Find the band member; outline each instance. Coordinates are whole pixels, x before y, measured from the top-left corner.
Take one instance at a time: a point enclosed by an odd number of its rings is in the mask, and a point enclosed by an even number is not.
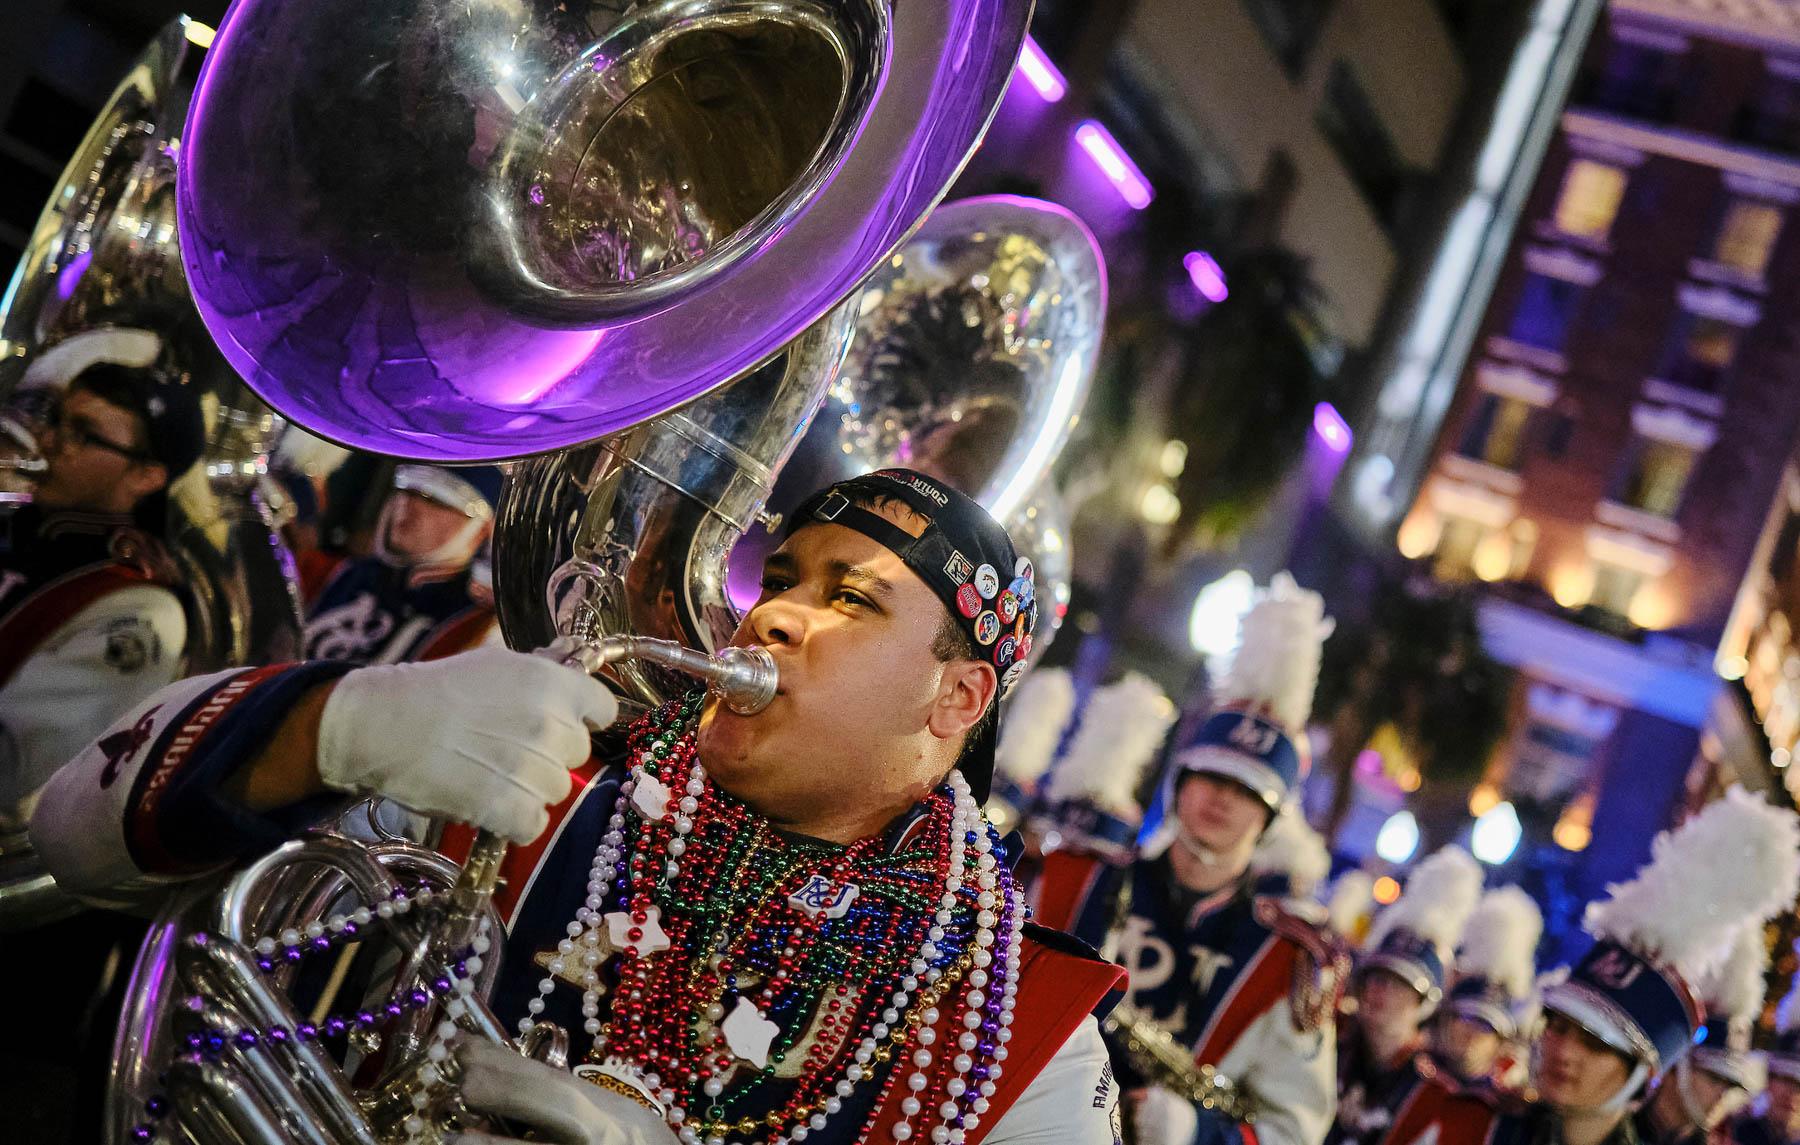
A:
[[[836,484],[803,504],[735,638],[767,647],[780,667],[781,692],[763,713],[742,717],[696,691],[633,722],[621,760],[588,760],[589,730],[611,723],[617,706],[601,684],[544,658],[485,648],[436,662],[363,667],[323,663],[224,674],[172,685],[126,718],[149,720],[147,741],[125,754],[94,744],[56,775],[40,798],[32,834],[60,882],[114,902],[168,878],[252,853],[340,805],[345,792],[381,791],[412,807],[532,841],[510,853],[499,903],[508,926],[494,1009],[527,1027],[540,1016],[564,1023],[593,1086],[512,1052],[460,1051],[466,1102],[557,1140],[655,1142],[742,1139],[1104,1143],[1117,1137],[1107,1055],[1093,1015],[1123,976],[1069,939],[1024,923],[1023,902],[979,807],[992,777],[996,697],[1019,676],[1037,618],[1033,570],[975,501],[918,472],[893,470]],[[265,956],[286,958],[283,936],[269,936]],[[335,1037],[331,1024],[285,1036]]]
[[[0,506],[0,829],[19,829],[19,802],[125,710],[179,675],[188,632],[179,575],[162,543],[167,513],[165,489],[199,459],[205,438],[201,409],[187,386],[148,369],[98,361],[80,370],[54,404],[38,443],[44,464],[29,501]]]
[[[1793,1145],[1800,1140],[1800,1028],[1792,1024],[1791,1000],[1782,1007],[1783,1027],[1771,1049],[1762,1056],[1766,1071],[1766,1089],[1760,1110],[1740,1116],[1731,1126],[1730,1135],[1738,1145]]]
[[[1220,704],[1177,751],[1164,792],[1165,824],[1139,859],[1123,867],[1073,852],[1052,852],[1036,892],[1040,920],[1107,943],[1130,973],[1130,1006],[1190,1049],[1196,1067],[1215,1069],[1256,1106],[1254,1127],[1217,1108],[1173,1104],[1168,1080],[1134,1062],[1130,1085],[1144,1089],[1139,1139],[1172,1143],[1196,1140],[1259,1141],[1269,1145],[1318,1145],[1331,1121],[1334,1104],[1333,1014],[1337,999],[1338,948],[1314,916],[1281,898],[1256,894],[1249,866],[1259,839],[1297,789],[1305,770],[1304,738],[1322,642],[1330,630],[1319,598],[1280,573],[1241,620],[1239,648],[1219,687]]]
[[[1699,981],[1698,990],[1706,1018],[1694,1048],[1661,1077],[1651,1098],[1636,1115],[1637,1131],[1648,1145],[1705,1145],[1707,1141],[1729,1142],[1728,1122],[1763,1089],[1766,1075],[1763,1063],[1750,1052],[1751,1027],[1763,1007],[1768,960],[1763,932],[1764,920],[1758,919],[1740,929],[1730,956]]]
[[[1328,1141],[1367,1144],[1381,1140],[1398,1109],[1423,1079],[1436,1073],[1426,1056],[1423,1028],[1443,998],[1446,968],[1463,928],[1475,908],[1483,878],[1479,865],[1462,849],[1450,845],[1422,861],[1409,878],[1404,895],[1375,919],[1368,951],[1358,965],[1353,987],[1355,1002],[1353,1017],[1340,1024],[1338,1040],[1338,1110]]]
[[[1744,924],[1790,906],[1800,875],[1800,819],[1735,787],[1654,843],[1651,862],[1630,882],[1613,888],[1610,899],[1590,905],[1585,922],[1598,941],[1562,981],[1549,984],[1543,992],[1544,1025],[1532,1049],[1532,1102],[1461,1090],[1441,1078],[1423,1083],[1397,1115],[1385,1140],[1392,1145],[1537,1145],[1636,1145],[1641,1139],[1632,1115],[1652,1084],[1687,1053],[1702,1022],[1690,985],[1724,955],[1731,938]]]
[[[1536,973],[1535,952],[1543,930],[1542,916],[1535,902],[1518,887],[1501,887],[1483,895],[1463,931],[1452,984],[1430,1029],[1431,1058],[1451,1079],[1466,1087],[1516,1088],[1524,1082],[1520,1037],[1524,1012],[1528,1009]]]
[[[492,531],[502,474],[492,466],[462,467],[404,464],[395,469],[394,488],[376,522],[373,553],[361,558],[333,558],[317,551],[300,566],[307,609],[305,647],[308,658],[383,663],[435,658],[498,640],[489,586],[477,575],[476,558]]]
[[[0,504],[0,852],[23,852],[29,794],[123,713],[180,675],[188,636],[183,579],[162,543],[168,515],[165,488],[193,466],[204,445],[203,416],[188,387],[146,368],[115,363],[106,356],[121,349],[154,354],[159,341],[145,331],[73,337],[33,361],[30,379],[53,396],[31,447],[43,463],[26,500]],[[6,998],[9,1017],[0,1045],[0,1096],[22,1112],[11,1129],[25,1141],[70,1138],[65,1122],[72,1109],[96,1107],[112,1033],[93,1020],[104,996],[142,938],[142,922],[46,896],[34,896],[26,916],[35,929],[8,942],[7,964],[15,983],[57,981],[59,990],[16,989]],[[115,743],[129,743],[142,732],[135,721],[114,729]],[[66,1102],[42,1100],[51,1091],[72,1095]]]

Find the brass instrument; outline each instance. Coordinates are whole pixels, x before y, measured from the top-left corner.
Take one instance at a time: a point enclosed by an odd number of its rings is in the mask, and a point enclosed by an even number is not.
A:
[[[1178,1042],[1163,1026],[1135,1007],[1122,1000],[1103,1022],[1103,1027],[1125,1051],[1134,1067],[1152,1082],[1205,1109],[1216,1111],[1236,1121],[1254,1122],[1258,1112],[1257,1098],[1212,1066],[1195,1062],[1192,1051]]]
[[[182,123],[203,54],[189,20],[179,18],[164,29],[131,66],[67,164],[0,299],[0,507],[30,500],[30,475],[45,470],[33,431],[63,379],[94,359],[155,366],[198,389],[208,435],[200,462],[185,476],[171,475],[164,540],[180,573],[187,625],[185,668],[191,674],[294,657],[300,646],[299,603],[291,559],[266,511],[257,488],[284,423],[250,392],[212,345],[189,295],[176,241],[175,169]],[[80,908],[57,888],[26,840],[22,824],[0,819],[0,931],[37,925]],[[27,776],[27,790],[48,776]]]
[[[725,586],[725,559],[740,532],[761,519],[774,480],[850,351],[863,281],[893,254],[944,193],[992,118],[1022,43],[1031,0],[949,0],[914,6],[875,0],[494,0],[473,6],[397,0],[372,8],[358,0],[238,0],[220,26],[185,131],[178,185],[181,251],[198,308],[221,351],[256,392],[294,422],[341,444],[449,464],[534,455],[511,468],[497,521],[494,581],[502,626],[513,647],[551,646],[646,703],[670,687],[665,672],[703,669],[733,702],[750,703],[773,675],[742,648],[708,657],[737,623]],[[432,1140],[458,1121],[454,1101],[421,1090],[430,1006],[382,1031],[378,1078],[359,1077],[356,1061],[282,1045],[202,1057],[183,1052],[184,998],[261,1025],[282,1021],[289,973],[263,977],[242,944],[315,925],[336,905],[376,901],[398,880],[432,890],[431,909],[381,929],[399,958],[394,991],[408,990],[481,926],[504,846],[484,833],[461,871],[426,849],[398,841],[365,846],[326,833],[292,843],[234,876],[223,894],[170,905],[140,955],[118,1044],[107,1113],[109,1140],[126,1141],[166,1062],[179,1132],[196,1143]],[[1072,419],[1093,351],[1064,355],[1044,346],[1065,379],[1039,445],[1006,464],[1035,466],[1022,488],[1035,487]],[[475,1005],[457,1023],[481,1036],[506,1040],[493,1016]],[[539,1028],[519,1048],[556,1059],[560,1034]],[[1066,293],[1091,305],[1094,284],[1072,281]],[[431,1123],[421,1134],[404,1127],[415,1108]]]
[[[20,439],[47,397],[40,369],[62,353],[156,366],[198,389],[208,436],[200,463],[187,476],[170,475],[168,539],[171,554],[185,575],[189,622],[187,668],[194,673],[293,657],[299,650],[299,609],[291,562],[256,492],[284,423],[246,388],[209,339],[190,295],[177,240],[176,168],[185,116],[205,52],[195,26],[183,17],[165,26],[120,82],[64,171],[39,220],[0,304],[0,420],[15,429],[8,469],[28,472],[41,465]],[[75,340],[99,338],[110,343],[99,355],[77,350]]]

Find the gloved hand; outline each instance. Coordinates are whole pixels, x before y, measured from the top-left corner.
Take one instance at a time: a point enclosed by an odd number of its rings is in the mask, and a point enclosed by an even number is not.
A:
[[[436,661],[361,668],[344,676],[329,696],[320,719],[317,760],[320,776],[334,790],[385,795],[416,811],[488,828],[521,843],[533,840],[548,826],[547,808],[570,794],[570,771],[590,758],[589,730],[607,727],[617,715],[617,701],[601,682],[547,658],[490,646]]]
[[[1198,1135],[1199,1125],[1198,1111],[1188,1100],[1160,1087],[1151,1087],[1136,1093],[1129,1102],[1138,1140],[1142,1145],[1192,1145]]]
[[[469,1039],[458,1046],[455,1052],[463,1068],[462,1099],[471,1110],[499,1117],[518,1129],[532,1131],[534,1140],[569,1145],[673,1145],[678,1139],[659,1115],[640,1103],[577,1078],[569,1072],[520,1056],[517,1052],[491,1042]],[[455,1145],[501,1145],[521,1139],[469,1131],[453,1138]]]

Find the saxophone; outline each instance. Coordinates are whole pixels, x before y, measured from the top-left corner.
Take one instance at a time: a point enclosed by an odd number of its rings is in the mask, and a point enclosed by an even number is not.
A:
[[[1115,1046],[1121,1048],[1133,1067],[1155,1084],[1182,1097],[1205,1110],[1216,1111],[1236,1121],[1254,1123],[1261,1105],[1254,1094],[1237,1084],[1210,1064],[1196,1062],[1190,1050],[1177,1041],[1165,1027],[1128,1002],[1120,1002],[1101,1024]]]

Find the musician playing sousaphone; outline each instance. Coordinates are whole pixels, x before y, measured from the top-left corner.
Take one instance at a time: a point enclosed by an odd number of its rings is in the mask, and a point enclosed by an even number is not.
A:
[[[780,669],[780,693],[763,713],[743,717],[696,691],[633,722],[622,757],[589,760],[589,732],[612,723],[617,705],[602,685],[548,659],[488,648],[427,664],[368,667],[311,663],[186,680],[152,696],[118,726],[150,725],[142,744],[122,754],[96,742],[57,775],[38,802],[33,837],[63,886],[111,902],[263,850],[341,807],[348,795],[381,791],[416,809],[501,832],[526,845],[510,853],[501,896],[506,939],[478,939],[456,976],[479,974],[483,954],[502,957],[494,1009],[527,1029],[539,1016],[559,1018],[585,1054],[575,1076],[487,1042],[452,1045],[466,1105],[559,1142],[756,1140],[1101,1143],[1116,1140],[1112,1075],[1094,1014],[1124,976],[1067,937],[1028,924],[997,836],[980,811],[992,774],[996,699],[1019,675],[1038,614],[1031,569],[1002,529],[973,500],[925,474],[897,469],[834,484],[802,506],[734,640],[766,646]],[[378,1010],[233,1035],[238,1047],[297,1038],[327,1042],[386,1021]],[[269,936],[257,949],[268,962],[294,961],[359,924],[355,915],[315,934]]]
[[[1302,739],[1315,685],[1322,642],[1330,630],[1320,598],[1281,574],[1242,620],[1238,650],[1219,687],[1219,708],[1178,751],[1165,793],[1166,828],[1144,856],[1122,868],[1074,851],[1052,852],[1035,894],[1040,919],[1095,942],[1105,941],[1129,972],[1130,1009],[1154,1029],[1120,1029],[1118,1039],[1135,1074],[1121,1083],[1144,1090],[1135,1123],[1141,1141],[1166,1143],[1259,1141],[1269,1145],[1318,1145],[1332,1120],[1335,1094],[1333,1022],[1339,955],[1319,916],[1283,897],[1259,893],[1251,859],[1259,841],[1296,790],[1304,770]],[[1161,1069],[1128,1049],[1157,1042],[1159,1033],[1184,1049],[1188,1073]],[[1200,1073],[1210,1078],[1209,1088],[1191,1084]],[[1190,1088],[1194,1103],[1175,1095]]]

